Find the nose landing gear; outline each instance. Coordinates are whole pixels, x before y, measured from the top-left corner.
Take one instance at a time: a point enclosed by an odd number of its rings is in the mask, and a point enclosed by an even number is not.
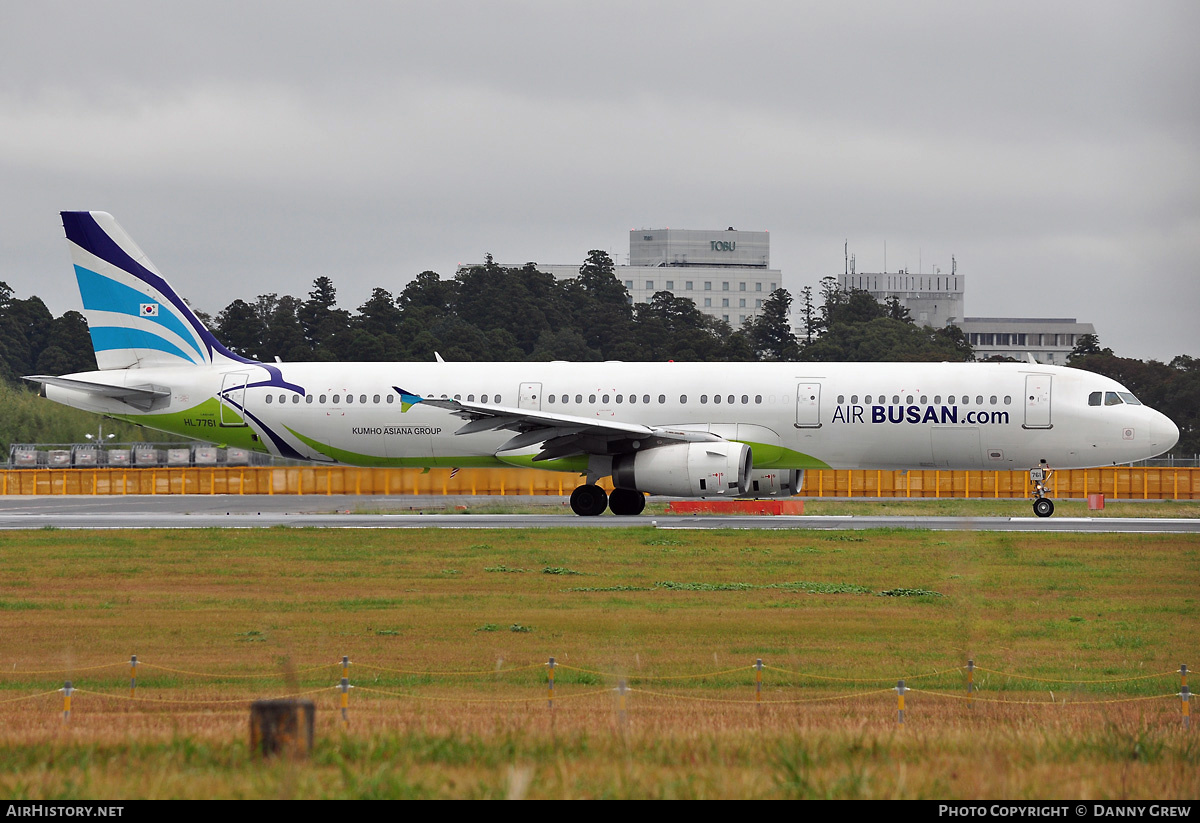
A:
[[[1044,458],[1039,461],[1039,465],[1029,471],[1030,482],[1033,487],[1033,509],[1036,516],[1041,517],[1050,517],[1054,510],[1054,504],[1046,495],[1049,486],[1048,482],[1055,472]]]
[[[1053,501],[1048,498],[1040,497],[1033,501],[1033,509],[1036,516],[1041,517],[1048,517],[1052,515],[1054,510],[1054,506]]]

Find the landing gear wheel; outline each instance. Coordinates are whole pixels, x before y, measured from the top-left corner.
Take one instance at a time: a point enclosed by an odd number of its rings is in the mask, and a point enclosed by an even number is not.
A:
[[[623,516],[635,516],[641,514],[645,508],[646,500],[644,493],[633,490],[617,488],[609,495],[608,506],[614,515]]]
[[[1045,498],[1039,498],[1034,501],[1033,506],[1034,513],[1039,517],[1048,517],[1052,515],[1054,510],[1054,505],[1051,499]]]
[[[608,498],[603,489],[596,485],[586,484],[576,488],[572,493],[570,501],[572,510],[579,516],[597,516],[604,512],[608,504]]]

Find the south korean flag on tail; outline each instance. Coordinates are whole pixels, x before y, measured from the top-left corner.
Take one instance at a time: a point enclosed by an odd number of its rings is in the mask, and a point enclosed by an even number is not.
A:
[[[159,317],[159,303],[142,303],[140,306],[140,316],[145,317]]]

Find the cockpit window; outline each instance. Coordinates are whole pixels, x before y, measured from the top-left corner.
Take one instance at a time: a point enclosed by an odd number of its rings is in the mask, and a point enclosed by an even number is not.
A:
[[[1118,392],[1119,396],[1128,404],[1133,405],[1142,405],[1140,401],[1131,393],[1127,392]]]
[[[1102,399],[1102,392],[1097,391],[1089,393],[1088,406],[1100,406]]]
[[[1120,397],[1117,392],[1110,391],[1105,393],[1105,406],[1119,405],[1123,403],[1123,401]]]

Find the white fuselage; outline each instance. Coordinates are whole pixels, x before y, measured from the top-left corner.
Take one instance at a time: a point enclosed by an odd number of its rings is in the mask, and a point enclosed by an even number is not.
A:
[[[504,451],[513,431],[484,431],[456,436],[464,421],[447,410],[418,401],[405,409],[398,389],[421,398],[443,398],[592,419],[705,432],[751,445],[754,468],[1025,469],[1045,458],[1055,468],[1079,468],[1126,463],[1163,453],[1178,441],[1178,429],[1168,418],[1147,406],[1125,402],[1091,405],[1088,399],[1128,390],[1106,377],[1073,369],[1029,364],[873,363],[545,363],[293,363],[176,367],[93,372],[73,377],[110,384],[170,386],[170,400],[144,414],[115,399],[47,385],[50,399],[206,441],[244,445],[285,456],[358,465],[461,466],[529,463],[536,446]],[[580,461],[550,461],[531,465],[581,472]]]

